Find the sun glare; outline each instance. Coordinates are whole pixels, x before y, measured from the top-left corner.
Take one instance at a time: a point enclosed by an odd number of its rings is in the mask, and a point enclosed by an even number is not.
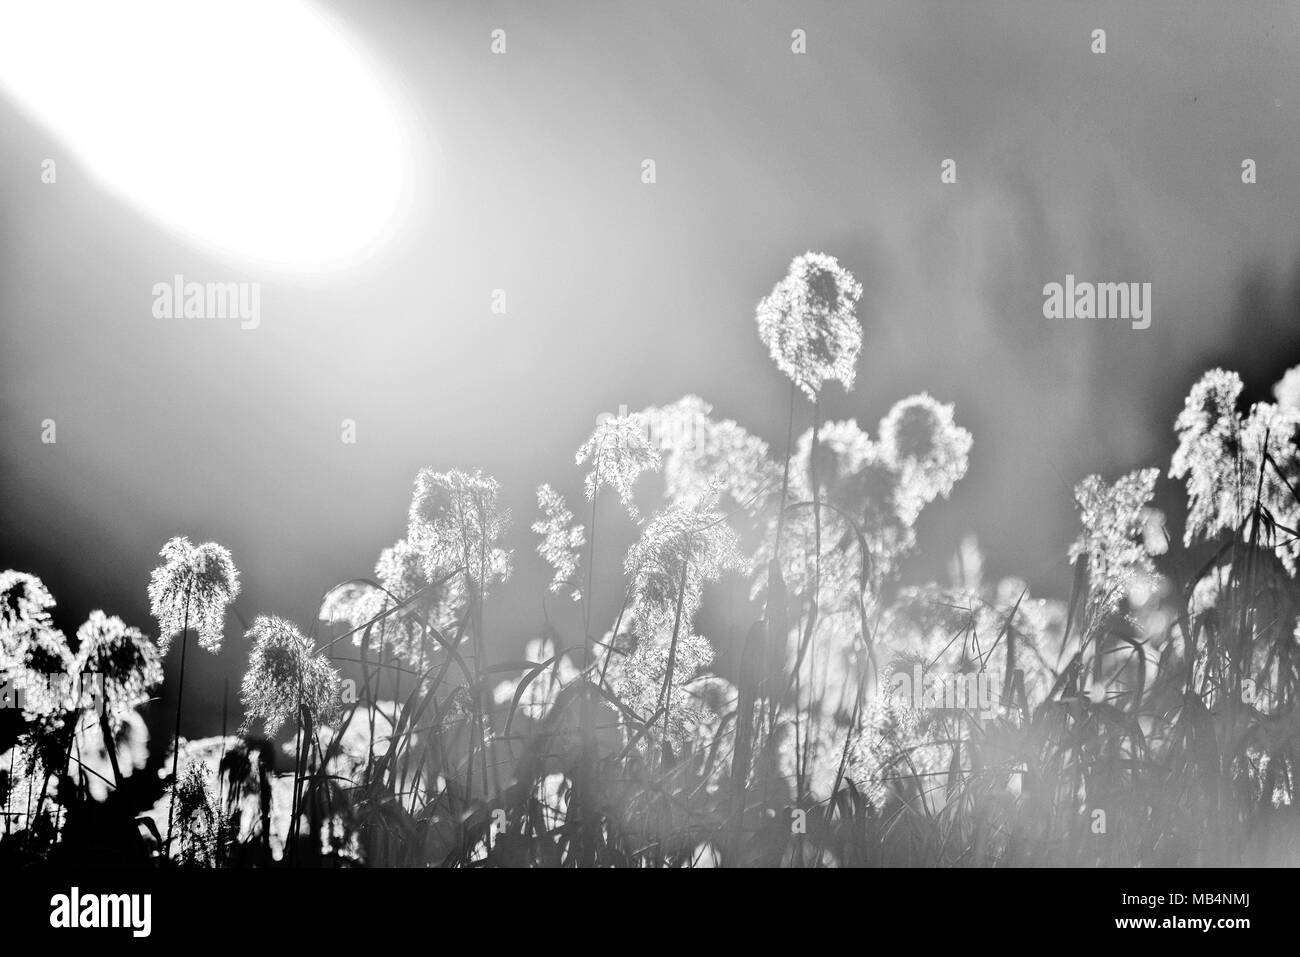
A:
[[[412,125],[386,79],[338,22],[306,0],[138,0],[111,4],[90,0],[0,1],[0,89],[61,143],[107,188],[167,228],[225,256],[298,272],[345,266],[370,256],[391,234],[406,207],[412,187]]]

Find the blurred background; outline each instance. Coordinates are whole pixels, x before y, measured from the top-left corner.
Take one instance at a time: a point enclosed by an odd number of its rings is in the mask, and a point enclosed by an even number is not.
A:
[[[949,501],[926,510],[910,579],[938,577],[965,534],[978,536],[990,575],[1020,574],[1041,598],[1068,594],[1067,549],[1077,530],[1070,489],[1086,475],[1169,464],[1173,420],[1198,374],[1215,363],[1239,370],[1256,400],[1300,357],[1299,7],[1292,3],[1003,3],[547,2],[265,2],[175,9],[137,23],[112,10],[92,29],[74,30],[58,2],[37,15],[0,5],[0,62],[0,565],[38,574],[57,597],[56,623],[71,632],[97,607],[150,631],[146,580],[167,537],[217,541],[231,549],[244,581],[220,656],[191,655],[183,733],[216,733],[226,677],[234,722],[247,651],[239,621],[270,612],[309,626],[324,590],[371,570],[380,549],[401,537],[416,469],[480,468],[500,479],[514,516],[515,576],[489,606],[500,655],[516,654],[542,624],[547,569],[534,552],[535,485],[552,482],[581,514],[574,452],[602,415],[696,394],[781,448],[789,389],[757,340],[753,310],[799,252],[828,251],[863,282],[864,345],[855,391],[827,390],[826,418],[855,418],[871,432],[896,399],[924,390],[949,403],[975,440],[969,473]],[[1070,273],[1082,280],[1153,283],[1153,324],[1044,320],[1042,287]],[[261,283],[261,323],[153,318],[153,286],[178,274],[191,281]],[[609,614],[629,527],[603,540],[595,586]],[[1182,502],[1173,483],[1162,479],[1160,504],[1181,536]],[[939,183],[943,159],[956,159],[957,184]],[[175,706],[170,679],[151,721]],[[1241,183],[1242,159],[1257,162],[1258,183]],[[793,29],[806,30],[807,54],[791,54]],[[57,444],[41,443],[42,420],[56,420]],[[1106,30],[1106,54],[1089,52],[1095,28]],[[341,420],[356,421],[356,444],[341,442]],[[655,160],[657,182],[641,183],[643,159]],[[490,311],[494,289],[506,291],[506,314]],[[43,160],[56,160],[57,182],[42,183]],[[495,29],[505,30],[506,54],[491,52]],[[319,238],[321,259],[293,254]]]

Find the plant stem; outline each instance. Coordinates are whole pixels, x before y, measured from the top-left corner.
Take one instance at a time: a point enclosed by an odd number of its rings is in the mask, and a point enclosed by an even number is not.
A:
[[[182,708],[187,642],[190,598],[190,586],[187,585],[185,601],[185,614],[181,637],[182,650],[177,693],[177,705],[173,741],[172,792],[169,811],[167,836],[164,848],[164,859],[170,859],[170,851],[173,835],[174,813],[178,785],[179,733]]]
[[[793,439],[793,427],[797,388],[792,381],[789,405],[786,448],[784,460],[782,490],[778,513],[778,521],[773,556],[775,561],[780,561],[783,530],[785,518],[785,507],[788,496],[789,480],[789,465],[792,451]]]
[[[674,625],[670,646],[664,685],[661,693],[664,698],[663,745],[666,750],[668,746],[669,722],[671,707],[671,696],[672,684],[684,599],[689,560],[684,558],[676,605]]]
[[[221,786],[221,780],[222,768],[225,763],[227,755],[227,748],[226,743],[227,735],[228,677],[223,682],[222,715],[222,728],[221,732],[222,754],[218,765],[216,778],[218,796],[224,800],[224,790]],[[224,812],[218,816],[216,832],[215,867],[220,869],[223,850],[224,829],[226,824]]]
[[[296,718],[295,757],[294,779],[291,806],[291,815],[288,839],[288,858],[291,865],[294,861],[298,830],[300,776],[302,761],[303,728],[302,723],[302,692],[303,674],[301,660],[298,664],[298,680]]]

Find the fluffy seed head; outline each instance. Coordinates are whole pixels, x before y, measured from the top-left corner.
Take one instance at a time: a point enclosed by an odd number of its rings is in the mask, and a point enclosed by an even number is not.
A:
[[[839,380],[847,390],[853,387],[856,364],[862,341],[861,328],[855,312],[863,287],[830,255],[810,252],[794,258],[787,274],[758,305],[756,318],[760,337],[776,364],[810,399],[814,399],[827,379]]]
[[[243,680],[240,693],[247,717],[246,725],[254,719],[261,719],[268,733],[274,735],[282,725],[295,719],[300,701],[317,723],[330,722],[339,711],[341,694],[339,673],[324,659],[315,654],[311,642],[291,623],[275,616],[259,616],[245,636],[254,643],[248,669]]]
[[[119,618],[95,610],[77,632],[78,647],[75,668],[82,677],[92,674],[102,676],[106,710],[113,725],[118,727],[130,712],[149,700],[151,689],[162,683],[163,675],[160,655],[154,643],[138,629],[129,627]]]
[[[707,721],[708,710],[701,699],[689,687],[689,680],[713,661],[713,649],[706,638],[683,631],[679,636],[675,654],[673,683],[666,703],[663,694],[671,648],[671,632],[639,640],[634,650],[623,662],[614,683],[614,694],[644,721],[666,704],[668,708],[667,742],[677,751],[696,737],[696,730]],[[652,737],[656,738],[664,732],[662,717],[652,723]]]
[[[48,609],[55,605],[55,601],[40,579],[33,575],[12,570],[0,571],[0,633],[9,628],[13,628],[24,622],[48,619]]]
[[[510,574],[511,554],[498,545],[509,529],[510,515],[500,504],[500,482],[478,470],[437,472],[427,467],[418,472],[408,518],[408,542],[418,551],[426,581],[434,581],[457,569],[479,589]]]
[[[47,718],[75,709],[79,700],[75,691],[76,663],[65,636],[45,619],[34,618],[6,631],[0,651],[0,681],[10,681],[24,696],[23,712],[29,718]]]
[[[375,567],[375,579],[379,587],[369,582],[349,582],[339,586],[325,596],[319,615],[321,621],[346,623],[353,631],[352,642],[359,646],[366,637],[366,626],[370,625],[370,638],[381,643],[413,667],[419,667],[424,636],[422,624],[425,620],[443,633],[453,628],[465,602],[464,576],[456,574],[431,582],[425,577],[423,553],[403,538],[381,552]],[[393,611],[399,603],[407,602],[399,611]]]
[[[196,631],[200,645],[215,655],[221,646],[226,608],[240,593],[239,574],[227,549],[211,541],[195,547],[186,537],[173,537],[159,551],[163,561],[152,573],[148,590],[152,613],[160,624],[159,651],[165,656],[173,638],[187,626]]]
[[[1085,555],[1088,559],[1088,567],[1094,586],[1108,591],[1126,584],[1136,577],[1150,579],[1155,573],[1152,556],[1164,553],[1165,544],[1156,532],[1164,517],[1149,505],[1159,473],[1158,469],[1150,468],[1132,472],[1108,486],[1098,475],[1089,476],[1075,488],[1075,497],[1082,525],[1081,535],[1070,549],[1071,562]]]
[[[1217,368],[1206,372],[1190,391],[1174,426],[1180,442],[1171,460],[1170,478],[1185,479],[1189,506],[1184,541],[1188,546],[1199,536],[1210,537],[1240,524],[1248,504],[1242,491],[1254,471],[1252,464],[1243,459],[1242,422],[1235,409],[1244,385],[1236,373]]]
[[[939,497],[948,497],[953,487],[965,474],[973,441],[970,432],[954,424],[953,405],[940,403],[925,392],[898,401],[880,424],[880,441],[885,460],[901,475],[900,504],[913,520],[922,508]]]
[[[714,483],[738,506],[754,510],[762,505],[762,492],[780,486],[780,468],[771,460],[767,443],[748,432],[733,420],[715,420],[710,417],[712,407],[697,396],[689,395],[668,406],[647,408],[642,413],[657,446],[662,451],[666,497],[675,502],[698,498]]]
[[[580,552],[586,541],[585,527],[575,521],[562,496],[546,483],[537,488],[538,505],[543,516],[532,525],[532,530],[543,537],[537,548],[538,553],[552,568],[554,573],[550,588],[553,593],[568,589],[574,602],[581,599],[581,589],[577,581]]]
[[[716,488],[697,501],[671,505],[656,514],[646,525],[639,540],[631,548],[625,560],[625,571],[631,577],[636,609],[635,616],[640,635],[672,632],[679,596],[682,604],[681,631],[685,630],[700,602],[704,584],[719,578],[724,571],[739,567],[742,563],[738,537],[716,509],[717,493]]]
[[[592,502],[602,486],[609,486],[619,495],[620,501],[634,519],[640,517],[633,499],[633,487],[636,480],[644,471],[658,471],[661,465],[660,455],[648,438],[648,424],[641,414],[633,413],[625,416],[602,416],[592,434],[576,453],[575,462],[580,466],[590,463],[591,467],[585,478],[584,485],[587,500]]]

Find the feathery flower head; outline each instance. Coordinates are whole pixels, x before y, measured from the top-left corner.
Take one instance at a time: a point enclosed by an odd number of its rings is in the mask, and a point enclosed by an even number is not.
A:
[[[951,750],[935,742],[925,712],[912,706],[899,695],[890,694],[868,704],[861,718],[860,729],[853,735],[847,756],[846,775],[872,804],[879,808],[891,790],[891,780],[901,775],[900,768],[906,768],[924,780],[924,776],[943,769],[946,765],[944,758]],[[892,679],[886,675],[886,684]]]
[[[713,661],[713,649],[705,637],[687,633],[684,628],[678,639],[673,668],[674,676],[668,699],[668,742],[676,752],[696,737],[697,729],[706,724],[710,712],[702,699],[687,686],[690,679]],[[644,721],[665,705],[663,693],[671,647],[671,628],[669,633],[639,640],[631,653],[624,661],[613,686],[615,696]],[[652,734],[662,734],[662,717],[652,722]]]
[[[622,416],[602,415],[591,435],[577,451],[574,462],[579,466],[591,463],[591,469],[585,477],[584,487],[588,501],[593,501],[602,486],[608,486],[619,494],[620,501],[633,519],[640,519],[633,497],[633,484],[644,471],[657,471],[661,465],[660,453],[649,440],[647,422],[639,412]]]
[[[64,635],[52,625],[48,611],[56,602],[38,577],[26,573],[8,570],[0,574],[0,682],[10,682],[23,693],[23,713],[30,719],[45,718],[74,708],[71,678],[75,669],[74,660]]]
[[[509,577],[511,554],[497,544],[509,529],[510,515],[500,504],[500,482],[478,470],[437,472],[425,467],[417,475],[409,512],[408,541],[420,554],[422,567],[426,581],[435,581],[454,569],[461,569],[467,579],[480,588],[495,580]]]
[[[374,570],[379,583],[398,600],[405,600],[428,586],[428,581],[424,573],[421,553],[408,540],[403,538],[381,551]]]
[[[263,721],[268,734],[274,735],[284,723],[296,720],[299,700],[318,724],[332,720],[340,708],[341,686],[339,673],[326,660],[315,654],[312,644],[293,624],[278,617],[264,615],[256,618],[246,637],[254,643],[248,669],[242,683],[240,695],[247,715],[246,724],[255,718]]]
[[[55,601],[40,579],[36,576],[10,569],[0,573],[0,632],[31,620],[48,620],[48,609],[55,605]]]
[[[1198,536],[1210,537],[1239,525],[1249,505],[1242,488],[1253,479],[1255,469],[1242,455],[1249,451],[1244,447],[1241,420],[1235,409],[1244,385],[1236,373],[1217,368],[1206,372],[1191,389],[1175,422],[1179,443],[1171,461],[1170,478],[1185,479],[1189,507],[1183,543],[1190,546]]]
[[[697,498],[715,483],[739,506],[757,509],[761,492],[780,483],[780,470],[770,457],[767,443],[748,432],[732,419],[717,421],[709,417],[713,408],[697,396],[689,395],[670,405],[648,408],[641,413],[664,456],[663,465],[667,498],[675,502]]]
[[[208,781],[210,770],[205,762],[195,761],[188,764],[181,773],[179,783],[176,788],[176,805],[179,822],[195,824],[211,823],[215,816],[214,802],[209,789]]]
[[[425,575],[425,554],[404,538],[382,550],[374,568],[375,578],[380,588],[366,582],[348,582],[331,591],[326,597],[319,617],[324,621],[342,621],[359,629],[387,609],[420,593],[421,597],[412,603],[410,607],[423,610],[433,609],[432,621],[440,628],[449,612],[463,599],[464,590],[459,576],[452,576],[434,586]],[[355,642],[359,643],[361,637],[356,635]]]
[[[876,445],[853,419],[837,421],[829,421],[822,424],[818,431],[818,444],[833,455],[834,471],[840,475],[852,474],[876,454]],[[811,428],[801,436],[801,442],[811,443]]]
[[[812,499],[810,467],[810,457],[816,456],[815,470],[819,486],[824,493],[829,493],[859,472],[871,461],[880,457],[879,446],[852,420],[824,422],[819,429],[814,444],[812,428],[805,429],[799,436],[791,456],[789,474],[792,493],[797,499]]]
[[[78,647],[74,668],[79,675],[97,674],[102,678],[106,709],[114,726],[120,726],[127,715],[149,700],[150,690],[162,682],[163,674],[160,654],[154,643],[139,630],[128,626],[119,618],[96,609],[77,632]]]
[[[855,518],[869,542],[883,545],[886,537],[893,541],[901,541],[917,515],[912,503],[914,496],[904,495],[903,475],[886,455],[880,443],[874,441],[852,420],[825,423],[819,430],[816,449],[819,453],[817,477],[826,490],[824,499]],[[809,495],[808,457],[813,453],[810,428],[800,438],[791,468],[792,483],[802,495]]]
[[[0,573],[0,681],[12,680],[24,675],[29,668],[29,660],[33,655],[40,656],[44,646],[56,647],[64,639],[52,629],[48,609],[54,606],[55,601],[38,577],[11,569]]]
[[[756,315],[760,338],[779,368],[811,399],[815,399],[824,382],[829,379],[839,380],[846,389],[852,389],[856,364],[862,341],[861,327],[854,311],[863,289],[854,277],[829,255],[809,252],[792,260],[787,274],[759,304]]]
[[[1072,563],[1082,556],[1087,557],[1094,586],[1109,591],[1136,578],[1149,580],[1156,573],[1151,557],[1164,553],[1165,544],[1156,533],[1164,517],[1149,505],[1159,473],[1159,469],[1150,468],[1131,472],[1108,486],[1098,475],[1091,475],[1076,486],[1075,495],[1083,530],[1069,552]]]
[[[326,594],[319,613],[320,621],[346,623],[352,631],[353,644],[359,646],[366,637],[366,625],[371,624],[370,637],[377,640],[413,667],[419,667],[424,637],[422,625],[425,619],[435,628],[445,631],[453,626],[466,597],[463,576],[444,574],[436,585],[425,577],[422,553],[404,538],[382,551],[375,567],[375,578],[379,586],[366,582],[346,582]],[[410,601],[400,611],[380,618],[399,604]]]
[[[900,503],[913,521],[923,507],[938,497],[947,498],[955,485],[965,474],[973,441],[971,433],[955,424],[952,404],[942,404],[924,392],[898,401],[880,424],[881,447],[885,461],[902,475]]]
[[[553,593],[568,588],[574,601],[581,600],[581,589],[577,581],[580,552],[586,541],[585,529],[580,523],[576,523],[562,496],[548,484],[541,484],[537,490],[538,505],[542,513],[541,519],[532,525],[532,530],[543,537],[537,548],[538,554],[552,567],[554,574],[549,588]]]
[[[1274,388],[1281,404],[1257,403],[1244,418],[1236,411],[1243,385],[1238,374],[1217,368],[1206,372],[1191,390],[1174,425],[1180,441],[1171,462],[1170,477],[1185,479],[1189,506],[1184,538],[1185,544],[1240,528],[1254,506],[1258,489],[1260,503],[1279,525],[1293,528],[1300,517],[1300,505],[1292,490],[1300,480],[1300,457],[1296,456],[1300,435],[1300,406],[1294,403],[1293,388],[1300,380],[1294,369]],[[1287,571],[1294,576],[1300,557],[1300,543],[1288,539],[1274,545]]]
[[[210,768],[200,760],[188,764],[180,774],[175,790],[175,803],[179,833],[176,854],[183,865],[209,867],[213,865],[216,850],[217,802],[209,786]]]
[[[207,792],[207,780],[209,773],[207,765],[201,762],[194,762],[187,765],[181,773],[177,793],[177,808],[182,821],[207,807],[209,800]]]
[[[905,693],[919,664],[924,672],[927,666],[924,657],[914,654],[902,654],[886,664],[880,673],[878,687],[882,693],[872,697],[863,711],[858,730],[851,736],[845,772],[869,801],[878,808],[892,790],[892,781],[915,774],[922,780],[949,767],[953,751],[942,723],[934,721],[927,709],[919,707],[914,695]]]
[[[1212,440],[1230,451],[1234,450],[1240,429],[1237,407],[1243,387],[1243,382],[1237,373],[1217,368],[1208,371],[1193,385],[1175,422],[1175,430],[1184,442]]]
[[[1300,504],[1294,490],[1300,488],[1300,406],[1275,405],[1270,403],[1256,403],[1244,420],[1241,433],[1244,459],[1249,466],[1246,501],[1247,506],[1253,506],[1256,495],[1275,523],[1288,529],[1300,527]],[[1267,527],[1261,530],[1265,545],[1273,548],[1289,574],[1295,576],[1300,557],[1300,543],[1289,532]]]
[[[47,718],[76,709],[79,697],[76,693],[76,662],[64,634],[42,618],[31,618],[0,634],[0,681],[10,681],[23,695],[23,712],[28,719]]]
[[[635,618],[642,636],[672,630],[679,596],[682,604],[681,628],[683,632],[700,604],[704,584],[716,580],[727,570],[740,567],[742,563],[738,537],[716,508],[718,494],[715,488],[696,501],[670,505],[656,514],[646,525],[639,540],[630,549],[624,563],[625,571],[631,578],[635,602]]]
[[[449,576],[446,570],[437,579],[431,580],[427,574],[426,554],[407,539],[401,539],[381,552],[374,569],[376,578],[385,591],[371,590],[372,599],[377,599],[377,606],[365,621],[393,605],[394,601],[408,601],[419,592],[420,596],[409,607],[419,612],[428,612],[430,621],[437,628],[446,629],[455,619],[466,598],[463,577],[458,575]],[[488,562],[500,561],[499,557],[488,555]]]
[[[166,655],[173,637],[187,626],[196,631],[200,646],[214,654],[219,652],[222,640],[226,607],[240,594],[239,574],[227,549],[213,542],[195,546],[186,537],[174,537],[164,545],[159,554],[165,560],[152,572],[148,591],[152,613],[160,624],[159,649],[161,655]]]
[[[381,552],[375,567],[375,574],[384,591],[371,590],[371,597],[376,606],[364,621],[393,606],[394,598],[406,602],[419,592],[421,596],[406,607],[413,613],[404,616],[403,628],[397,629],[398,637],[392,638],[393,629],[386,624],[380,631],[394,646],[396,652],[414,665],[418,662],[420,639],[414,626],[419,616],[427,616],[429,624],[443,632],[453,627],[467,599],[464,577],[460,575],[448,575],[446,570],[435,580],[428,579],[424,554],[406,539],[401,539]],[[508,556],[494,551],[487,556],[490,568],[509,570]],[[360,644],[361,634],[354,635],[354,643]]]

